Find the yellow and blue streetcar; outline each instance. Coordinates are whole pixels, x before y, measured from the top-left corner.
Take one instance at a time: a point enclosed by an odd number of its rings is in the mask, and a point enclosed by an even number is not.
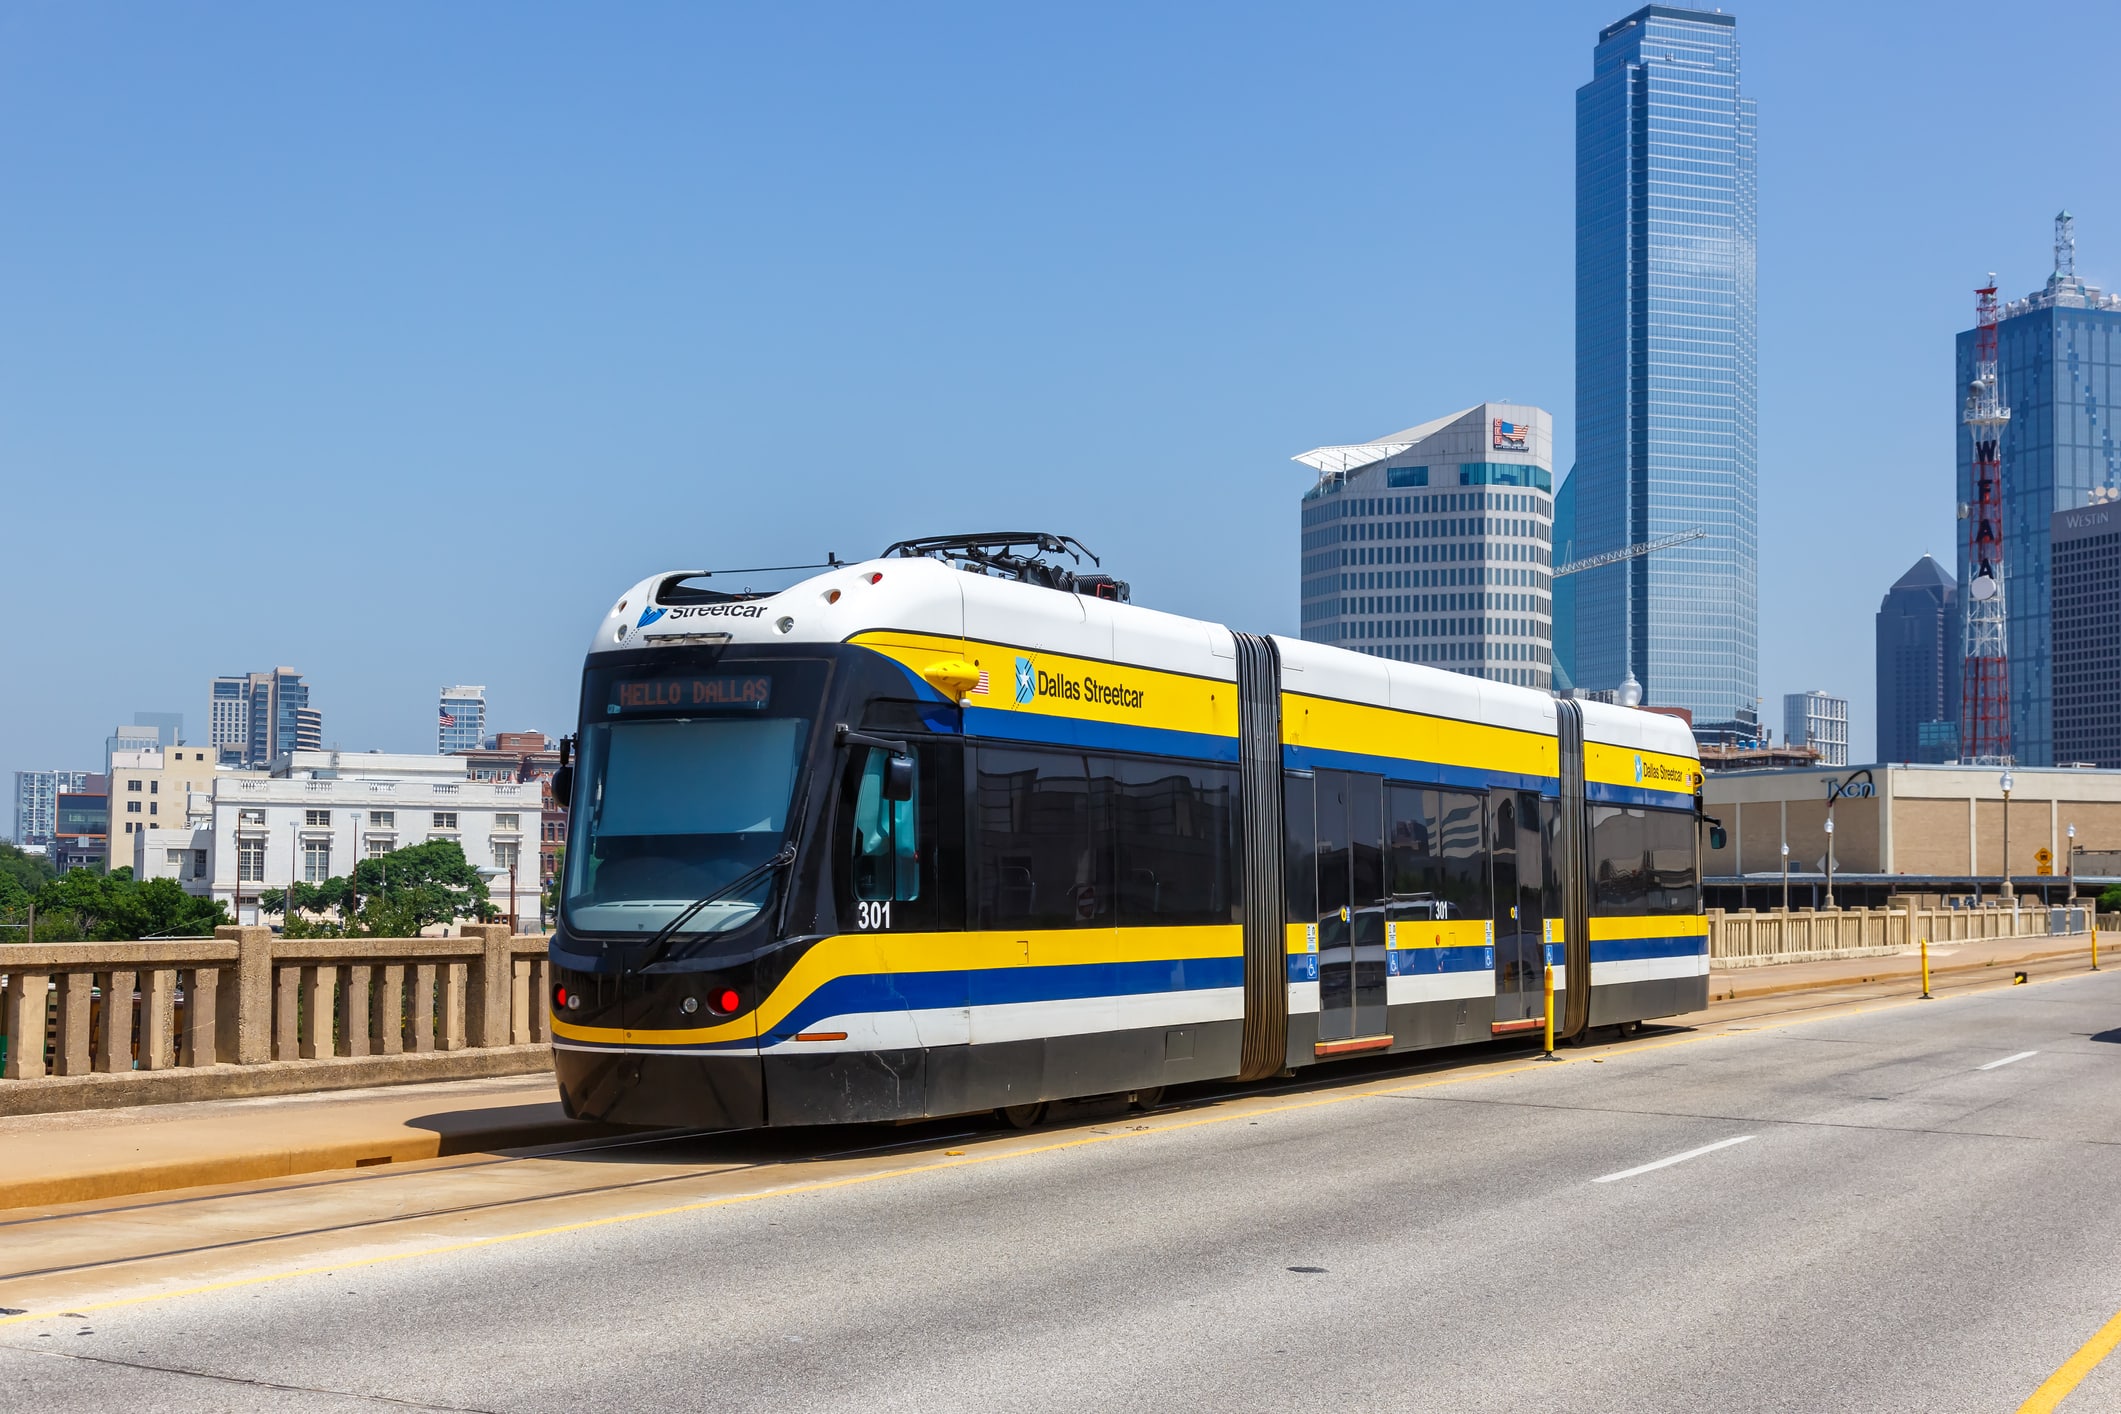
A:
[[[998,1109],[1022,1122],[1056,1099],[1155,1092],[1172,1083],[1267,1076],[1343,1056],[1464,1043],[1541,1025],[1544,969],[1554,967],[1561,1035],[1689,1012],[1707,1005],[1707,940],[1698,884],[1699,768],[1689,730],[1675,719],[1190,619],[1125,602],[1124,584],[1060,568],[1056,536],[1003,535],[911,542],[766,595],[720,593],[705,572],[665,572],[628,589],[599,626],[585,665],[579,727],[556,790],[572,808],[552,956],[555,1068],[569,1113],[631,1123],[739,1127],[873,1121]]]

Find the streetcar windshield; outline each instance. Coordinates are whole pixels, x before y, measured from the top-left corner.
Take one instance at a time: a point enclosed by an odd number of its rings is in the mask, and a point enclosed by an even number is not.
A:
[[[811,718],[774,714],[770,678],[616,679],[610,687],[614,720],[586,723],[581,732],[563,905],[569,926],[584,933],[635,934],[658,930],[692,905],[770,860],[783,846]],[[774,891],[771,872],[694,914],[685,931],[709,934],[737,927],[758,914]],[[655,713],[629,720],[619,714],[637,709]],[[701,715],[686,712],[697,698],[706,702]]]

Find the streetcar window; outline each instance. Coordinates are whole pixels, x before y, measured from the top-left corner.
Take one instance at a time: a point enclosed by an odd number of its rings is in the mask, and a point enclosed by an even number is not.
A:
[[[904,799],[891,800],[888,785],[894,753],[886,748],[870,747],[863,764],[856,797],[852,829],[854,895],[861,901],[910,901],[919,898],[917,771],[914,792]]]
[[[1387,836],[1389,892],[1396,897],[1435,901],[1441,870],[1431,842],[1425,795],[1434,794],[1412,786],[1392,785],[1387,792],[1388,823]]]
[[[1237,921],[1237,890],[1235,885],[1237,772],[1232,768],[1186,762],[1121,758],[1092,761],[1093,787],[1109,790],[1109,812],[1118,838],[1119,922],[1122,926],[1224,924]]]
[[[1592,810],[1594,911],[1602,916],[1698,914],[1699,892],[1695,869],[1695,821],[1690,811],[1601,806]]]
[[[1111,925],[1115,905],[1109,823],[1100,820],[1093,829],[1090,781],[1084,757],[1073,753],[981,747],[978,753],[975,795],[979,914],[982,928],[1060,928]]]
[[[574,800],[573,845],[567,860],[566,910],[572,926],[590,932],[640,932],[660,927],[693,902],[727,885],[773,856],[784,841],[793,786],[810,726],[804,717],[723,717],[598,721],[583,730]],[[773,880],[765,875],[757,886],[716,904],[693,920],[699,932],[722,931],[758,914]]]
[[[1490,918],[1491,896],[1485,823],[1485,800],[1481,795],[1451,791],[1426,792],[1433,839],[1441,863],[1438,896],[1449,905],[1449,917]]]
[[[1484,918],[1489,916],[1490,887],[1483,796],[1394,784],[1387,793],[1388,890],[1395,898],[1423,906],[1414,916],[1445,918]]]

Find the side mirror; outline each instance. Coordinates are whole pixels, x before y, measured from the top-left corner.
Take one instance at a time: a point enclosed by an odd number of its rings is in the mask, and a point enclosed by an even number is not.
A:
[[[551,788],[556,804],[564,810],[570,807],[574,770],[572,761],[574,740],[572,736],[561,737],[558,747],[559,763],[551,779]]]
[[[913,758],[909,755],[894,753],[887,756],[882,785],[882,794],[885,799],[896,802],[907,801],[913,799],[915,784],[915,767]]]
[[[1728,835],[1726,829],[1720,825],[1711,825],[1708,832],[1709,846],[1712,851],[1720,851],[1726,848],[1728,844]]]

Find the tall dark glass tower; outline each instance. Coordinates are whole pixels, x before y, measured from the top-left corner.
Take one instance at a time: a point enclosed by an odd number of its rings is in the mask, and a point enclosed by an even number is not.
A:
[[[2117,405],[2121,405],[2121,299],[2076,275],[2074,220],[2066,210],[2055,218],[2054,269],[2042,290],[2004,305],[1996,334],[2000,401],[2012,411],[2001,438],[2011,754],[2020,765],[2052,765],[2055,761],[2054,645],[2049,615],[2054,591],[2049,523],[2055,513],[2085,507],[2095,490],[2105,496],[2121,488],[2121,437],[2115,426]],[[1961,399],[1974,371],[1975,331],[1956,336],[1956,399]],[[1970,438],[1956,425],[1958,500],[1963,507],[1973,495]],[[1961,594],[1965,593],[1971,569],[1962,544],[1957,568]]]
[[[1885,763],[1935,763],[1958,758],[1960,644],[1956,581],[1934,558],[1925,554],[1886,591],[1875,619],[1876,725],[1876,760]]]
[[[1740,93],[1739,49],[1732,15],[1650,5],[1600,32],[1592,80],[1577,93],[1577,462],[1557,501],[1556,560],[1586,557],[1701,528],[1705,538],[1556,580],[1557,647],[1575,687],[1615,689],[1632,673],[1647,703],[1690,708],[1699,727],[1755,724],[1758,705],[1755,239],[1755,106]]]

